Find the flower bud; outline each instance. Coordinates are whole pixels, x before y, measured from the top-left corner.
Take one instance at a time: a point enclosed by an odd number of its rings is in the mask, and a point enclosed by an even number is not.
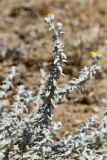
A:
[[[61,24],[63,23],[57,23],[58,30],[62,30],[63,25]]]
[[[53,13],[48,13],[48,14],[45,18],[44,20],[46,24],[47,22],[48,26],[54,19],[55,18]]]

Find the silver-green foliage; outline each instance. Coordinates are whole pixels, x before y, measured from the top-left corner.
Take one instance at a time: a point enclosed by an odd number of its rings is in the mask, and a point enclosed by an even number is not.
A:
[[[42,86],[40,87],[40,91],[38,91],[38,95],[35,96],[34,91],[30,91],[26,89],[22,84],[16,88],[16,94],[13,98],[13,103],[11,107],[11,111],[7,116],[0,120],[0,159],[3,160],[7,158],[7,160],[42,160],[46,159],[53,160],[51,159],[64,160],[69,160],[75,152],[77,154],[80,160],[98,160],[103,159],[103,155],[99,155],[95,153],[95,149],[99,144],[99,140],[102,145],[107,135],[107,129],[105,123],[106,115],[100,123],[95,116],[90,117],[84,124],[83,127],[77,130],[74,135],[65,136],[58,141],[54,140],[54,133],[61,129],[62,125],[61,122],[52,122],[52,111],[57,103],[63,99],[66,95],[77,89],[84,89],[85,82],[89,79],[92,74],[93,76],[99,72],[101,72],[101,68],[97,65],[97,61],[95,57],[91,66],[89,67],[84,67],[79,74],[78,78],[74,78],[57,90],[57,82],[60,76],[64,76],[62,67],[62,63],[66,63],[67,59],[64,50],[64,44],[60,39],[60,35],[64,33],[62,30],[63,29],[63,25],[55,20],[54,14],[46,17],[45,20],[46,25],[49,27],[49,31],[52,32],[52,40],[54,47],[52,54],[53,54],[54,60],[52,63],[52,68],[47,78],[42,77],[41,82]],[[10,88],[11,84],[10,82],[13,80],[14,74],[16,72],[12,72],[8,75],[1,88],[0,94],[1,96],[3,91],[4,93]],[[28,113],[28,107],[31,100],[33,103],[33,108],[31,113]],[[43,69],[41,73],[44,73]],[[1,98],[5,98],[2,95]]]

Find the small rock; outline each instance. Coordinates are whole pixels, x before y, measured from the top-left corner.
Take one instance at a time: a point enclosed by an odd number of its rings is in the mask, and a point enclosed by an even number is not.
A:
[[[79,119],[76,119],[73,124],[73,126],[76,126],[81,124],[83,122]]]

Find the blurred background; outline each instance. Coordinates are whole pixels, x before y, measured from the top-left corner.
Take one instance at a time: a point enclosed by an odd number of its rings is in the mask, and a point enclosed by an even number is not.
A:
[[[19,73],[19,77],[14,82],[15,85],[24,84],[27,88],[35,90],[38,88],[39,82],[39,73],[41,64],[45,63],[45,67],[48,73],[49,71],[49,64],[44,62],[50,62],[52,58],[51,52],[53,48],[52,44],[50,40],[50,34],[47,28],[44,23],[44,17],[50,12],[54,13],[57,20],[63,23],[63,27],[65,32],[64,36],[62,38],[64,42],[65,46],[65,52],[68,59],[68,63],[63,66],[66,77],[59,80],[60,85],[61,84],[65,83],[73,77],[78,77],[79,70],[84,66],[88,66],[91,64],[91,60],[89,52],[99,50],[104,52],[102,59],[100,62],[102,69],[102,73],[98,76],[96,80],[91,80],[87,83],[86,88],[84,93],[79,92],[75,92],[71,94],[64,100],[63,104],[59,105],[55,110],[55,114],[54,119],[62,122],[64,126],[61,132],[61,134],[67,133],[72,131],[76,128],[88,117],[94,113],[99,115],[101,112],[101,103],[107,101],[107,80],[106,82],[107,76],[107,16],[107,0],[0,0],[0,84],[4,80],[5,76],[9,69],[11,65],[16,65]],[[3,103],[6,108],[7,103]],[[15,88],[13,88],[14,93]]]

